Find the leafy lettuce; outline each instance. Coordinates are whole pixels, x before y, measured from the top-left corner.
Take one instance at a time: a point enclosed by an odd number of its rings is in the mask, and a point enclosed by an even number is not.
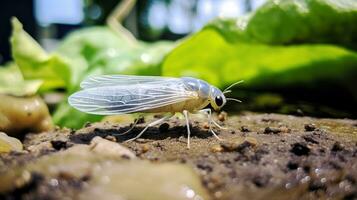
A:
[[[17,65],[16,66],[14,63],[10,63],[3,67],[0,67],[0,94],[9,94],[15,96],[30,96],[36,94],[41,85],[42,85],[43,81],[39,80],[24,80],[23,76]]]
[[[17,19],[13,19],[13,33],[11,38],[12,52],[15,63],[21,70],[26,80],[39,80],[43,82],[39,92],[44,92],[57,89],[65,89],[67,96],[79,89],[79,84],[86,76],[102,74],[123,74],[152,75],[160,75],[161,71],[159,65],[165,53],[172,49],[175,43],[169,42],[158,42],[150,45],[142,42],[128,42],[125,37],[113,31],[106,27],[99,27],[85,28],[69,35],[54,52],[48,53],[30,36],[24,31],[21,24]],[[73,128],[77,128],[88,121],[96,121],[101,120],[102,116],[89,115],[78,111],[68,105],[66,97],[53,113],[53,119],[56,124]]]

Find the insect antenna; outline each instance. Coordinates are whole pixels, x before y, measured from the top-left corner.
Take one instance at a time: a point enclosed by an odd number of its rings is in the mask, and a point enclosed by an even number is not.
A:
[[[235,101],[241,103],[243,101],[233,98],[226,98],[226,100],[227,100],[230,101],[228,100]]]
[[[225,94],[230,93],[233,91],[229,90],[224,91],[221,93]]]
[[[244,82],[244,80],[240,80],[242,81],[239,81],[235,83],[232,84],[225,89],[224,89],[223,93],[228,93],[232,91],[230,90],[229,89],[233,87],[234,87],[234,86],[239,84],[243,82]]]

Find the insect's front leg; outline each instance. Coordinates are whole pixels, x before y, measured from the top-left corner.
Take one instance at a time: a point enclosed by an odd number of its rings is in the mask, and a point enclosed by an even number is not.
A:
[[[212,112],[210,108],[205,108],[207,109],[203,109],[198,112],[200,112],[208,115],[209,121],[211,122],[216,126],[221,129],[228,129],[224,127],[223,127],[217,123],[217,122],[212,119]]]
[[[210,108],[206,108],[208,109],[203,109],[199,111],[198,112],[202,113],[207,114],[209,123],[209,129],[212,134],[219,140],[223,140],[220,138],[219,138],[217,134],[213,131],[212,126],[212,121],[214,124],[215,125],[220,128],[224,128],[222,127],[212,119],[212,112]]]

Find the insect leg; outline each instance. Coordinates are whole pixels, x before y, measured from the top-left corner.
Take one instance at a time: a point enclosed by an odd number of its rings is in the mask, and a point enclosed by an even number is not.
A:
[[[142,135],[148,128],[156,125],[159,124],[164,121],[168,119],[174,115],[172,114],[169,115],[164,117],[160,119],[150,123],[135,137],[131,139],[124,141],[127,142],[133,141],[135,140],[142,136]]]
[[[188,111],[186,110],[184,110],[183,113],[184,116],[186,121],[187,132],[188,136],[187,141],[187,147],[189,150],[190,146],[190,133],[191,135],[189,123]]]
[[[228,129],[225,127],[223,127],[217,123],[217,122],[212,119],[211,114],[211,109],[210,108],[204,109],[203,109],[198,112],[201,112],[205,114],[207,114],[210,119],[211,122],[216,126],[221,129]]]
[[[211,124],[212,124],[212,120],[214,122],[212,119],[211,112],[212,114],[211,109],[207,108],[209,109],[204,109],[199,111],[199,112],[203,112],[207,114],[208,115],[209,125],[209,129],[212,134],[219,140],[223,140],[222,139],[218,137],[218,136],[213,130]],[[221,127],[219,126],[218,126],[219,128]]]
[[[134,129],[138,123],[139,119],[143,116],[139,116],[134,122],[134,124],[131,124],[133,125],[129,128],[130,129],[122,133],[114,134],[112,135],[117,136],[119,136],[124,135],[128,133]]]

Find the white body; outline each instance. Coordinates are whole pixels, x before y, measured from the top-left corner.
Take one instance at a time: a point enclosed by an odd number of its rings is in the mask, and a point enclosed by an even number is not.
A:
[[[130,113],[139,112],[149,112],[153,113],[164,112],[181,112],[185,110],[191,112],[195,112],[200,110],[207,106],[216,95],[223,95],[221,91],[215,87],[202,80],[188,77],[178,78],[173,78],[146,76],[105,75],[103,76],[91,77],[83,81],[81,85],[82,90],[70,96],[68,100],[70,105],[79,110],[88,113],[102,115],[109,115]]]
[[[148,76],[105,75],[101,76],[89,77],[81,83],[82,90],[71,95],[68,99],[69,104],[80,111],[92,114],[103,115],[113,115],[140,112],[145,113],[156,113],[167,112],[171,113],[180,112],[185,115],[188,135],[188,139],[187,146],[190,147],[190,134],[188,112],[196,112],[200,111],[208,114],[210,130],[215,137],[219,139],[211,127],[211,122],[220,127],[217,123],[211,119],[211,109],[202,109],[211,104],[215,110],[219,110],[226,103],[226,99],[222,92],[217,88],[202,80],[188,77],[176,78]],[[135,138],[128,140],[129,141],[137,139],[146,131],[148,127],[156,125],[169,118],[165,117],[147,125]]]

